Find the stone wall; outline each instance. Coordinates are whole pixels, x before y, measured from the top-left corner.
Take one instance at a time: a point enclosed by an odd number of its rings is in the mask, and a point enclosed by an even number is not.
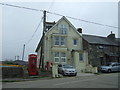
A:
[[[84,40],[83,45],[83,49],[85,49],[88,53],[88,58],[89,62],[88,60],[89,64],[91,64],[93,66],[97,66],[98,67],[102,65],[104,65],[108,62],[120,61],[120,56],[119,59],[115,57],[111,57],[113,58],[109,57],[109,58],[105,56],[108,54],[108,55],[112,53],[114,54],[118,54],[120,51],[120,47],[118,46],[106,45],[94,44],[90,44]]]
[[[18,78],[19,77],[20,78],[24,76],[24,72],[22,67],[2,67],[2,78]]]

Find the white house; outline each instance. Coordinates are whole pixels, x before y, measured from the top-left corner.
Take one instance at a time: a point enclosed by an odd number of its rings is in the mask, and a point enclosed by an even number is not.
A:
[[[58,64],[65,63],[73,65],[76,68],[77,72],[84,72],[88,63],[88,54],[87,52],[83,50],[82,37],[82,33],[78,32],[79,28],[78,31],[70,22],[67,18],[63,16],[62,18],[55,23],[56,22],[50,23],[51,22],[46,22],[46,31],[44,35],[41,39],[38,45],[36,50],[37,54],[38,66],[37,64],[38,68],[40,64],[40,57],[44,57],[42,59],[43,62],[42,65],[45,66],[47,61],[50,61],[52,64],[52,69],[53,77],[58,76],[57,67]],[[43,48],[42,44],[43,46],[44,44],[44,49],[41,48]],[[42,52],[41,54],[41,50],[43,50]]]

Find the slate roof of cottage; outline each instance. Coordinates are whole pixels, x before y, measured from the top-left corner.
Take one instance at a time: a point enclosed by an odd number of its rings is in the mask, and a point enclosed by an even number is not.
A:
[[[111,45],[120,46],[120,38],[116,38],[113,40],[109,38],[105,37],[98,36],[90,35],[83,34],[82,37],[83,35],[83,39],[87,41],[88,43],[92,44],[96,44],[107,45]]]

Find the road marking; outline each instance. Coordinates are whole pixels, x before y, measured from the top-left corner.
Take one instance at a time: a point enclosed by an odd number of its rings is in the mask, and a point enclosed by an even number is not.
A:
[[[96,78],[92,79],[88,79],[77,81],[66,82],[55,84],[54,85],[56,86],[65,84],[69,84],[74,83],[87,81],[94,80],[98,79],[99,78]]]

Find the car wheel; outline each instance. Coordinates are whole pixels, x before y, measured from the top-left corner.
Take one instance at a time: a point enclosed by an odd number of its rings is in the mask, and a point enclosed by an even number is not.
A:
[[[110,70],[109,68],[107,72],[110,73],[111,72],[111,68]]]

